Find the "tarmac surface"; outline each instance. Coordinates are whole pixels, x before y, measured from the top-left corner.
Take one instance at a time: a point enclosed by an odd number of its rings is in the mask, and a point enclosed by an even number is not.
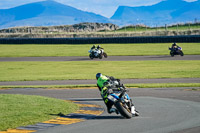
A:
[[[0,57],[0,62],[5,61],[95,61],[93,60],[98,61],[132,61],[149,60],[200,60],[200,55],[186,55],[182,57],[183,56],[176,56],[172,57],[168,55],[164,55],[162,56],[108,56],[108,58],[98,59],[96,58],[92,60],[87,56],[71,56],[63,57]]]
[[[9,86],[26,85],[77,85],[92,84],[96,84],[96,80],[92,79],[94,80],[63,80],[47,81],[4,81],[6,82],[0,81],[0,85],[3,86]],[[176,78],[168,79],[170,78],[167,78],[163,79],[121,79],[121,83],[125,84],[140,83],[200,83],[200,78]]]

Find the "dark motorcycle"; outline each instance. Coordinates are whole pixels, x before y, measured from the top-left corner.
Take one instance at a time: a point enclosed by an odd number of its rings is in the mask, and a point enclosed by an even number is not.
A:
[[[170,52],[170,54],[173,58],[174,55],[179,55],[184,56],[184,54],[181,47],[177,47],[179,48],[176,48],[172,49],[174,48],[169,48]]]

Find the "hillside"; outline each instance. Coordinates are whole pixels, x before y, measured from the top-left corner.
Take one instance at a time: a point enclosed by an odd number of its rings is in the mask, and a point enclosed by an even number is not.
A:
[[[196,19],[200,19],[200,0],[195,2],[189,3],[188,2],[188,6],[186,6],[182,7],[175,11],[171,13],[172,18],[176,20],[177,21],[188,21]]]
[[[199,0],[195,2],[188,2],[181,0],[166,0],[151,6],[130,7],[126,6],[119,6],[114,15],[110,18],[120,25],[121,24],[138,24],[140,23],[151,26],[154,25],[159,25],[170,24],[180,22],[192,21],[196,18],[200,19],[200,9]]]
[[[84,22],[102,22],[106,23],[110,21],[106,18],[100,15],[92,13],[79,10],[70,6],[64,5],[54,1],[52,1],[46,0],[48,1],[37,2],[24,5],[13,8],[7,9],[0,9],[0,29],[5,28],[19,26],[42,26],[63,25],[67,25],[79,23]]]
[[[129,6],[119,6],[115,13],[111,18],[107,18],[97,14],[89,12],[79,10],[73,7],[56,2],[53,0],[47,0],[45,1],[37,2],[23,5],[8,9],[0,9],[0,29],[4,29],[12,27],[35,26],[53,26],[66,25],[70,25],[88,22],[89,23],[112,23],[121,26],[143,24],[152,27],[160,26],[164,26],[166,24],[184,23],[189,22],[194,22],[194,20],[200,21],[200,0],[193,2],[187,2],[183,0],[164,0],[156,4],[148,6],[131,7]]]

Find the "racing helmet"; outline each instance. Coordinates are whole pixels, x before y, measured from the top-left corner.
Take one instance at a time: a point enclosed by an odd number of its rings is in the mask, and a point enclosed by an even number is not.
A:
[[[96,76],[97,81],[98,79],[98,78],[102,76],[102,74],[101,73],[97,73]]]

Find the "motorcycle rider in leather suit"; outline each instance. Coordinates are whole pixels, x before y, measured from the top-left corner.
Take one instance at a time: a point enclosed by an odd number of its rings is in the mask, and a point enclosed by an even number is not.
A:
[[[97,87],[98,87],[105,104],[106,104],[108,113],[112,113],[114,112],[118,114],[118,113],[117,109],[113,108],[112,109],[113,103],[110,101],[109,101],[107,97],[109,93],[109,89],[113,86],[110,86],[109,82],[110,80],[114,80],[119,82],[120,81],[117,79],[113,79],[115,78],[107,76],[100,74],[102,73],[97,73],[96,75],[97,83]],[[117,83],[119,84],[121,83]]]
[[[107,112],[110,113],[116,112],[114,113],[119,114],[118,110],[116,108],[112,108],[112,107],[114,103],[108,100],[108,98],[107,98],[109,94],[110,94],[114,91],[112,91],[113,86],[114,88],[118,88],[119,86],[123,86],[123,84],[120,84],[120,80],[119,79],[115,79],[115,78],[111,76],[111,77],[100,74],[102,73],[97,73],[96,75],[97,83],[97,87],[98,87],[105,104],[106,104],[107,108]],[[132,102],[132,99],[131,102],[132,110],[131,108],[132,112],[132,114],[136,116],[139,116],[139,112],[135,110],[135,108]],[[110,84],[110,82],[111,80],[113,84]]]
[[[176,52],[179,46],[175,43],[173,43],[171,48],[173,52],[174,50]]]

